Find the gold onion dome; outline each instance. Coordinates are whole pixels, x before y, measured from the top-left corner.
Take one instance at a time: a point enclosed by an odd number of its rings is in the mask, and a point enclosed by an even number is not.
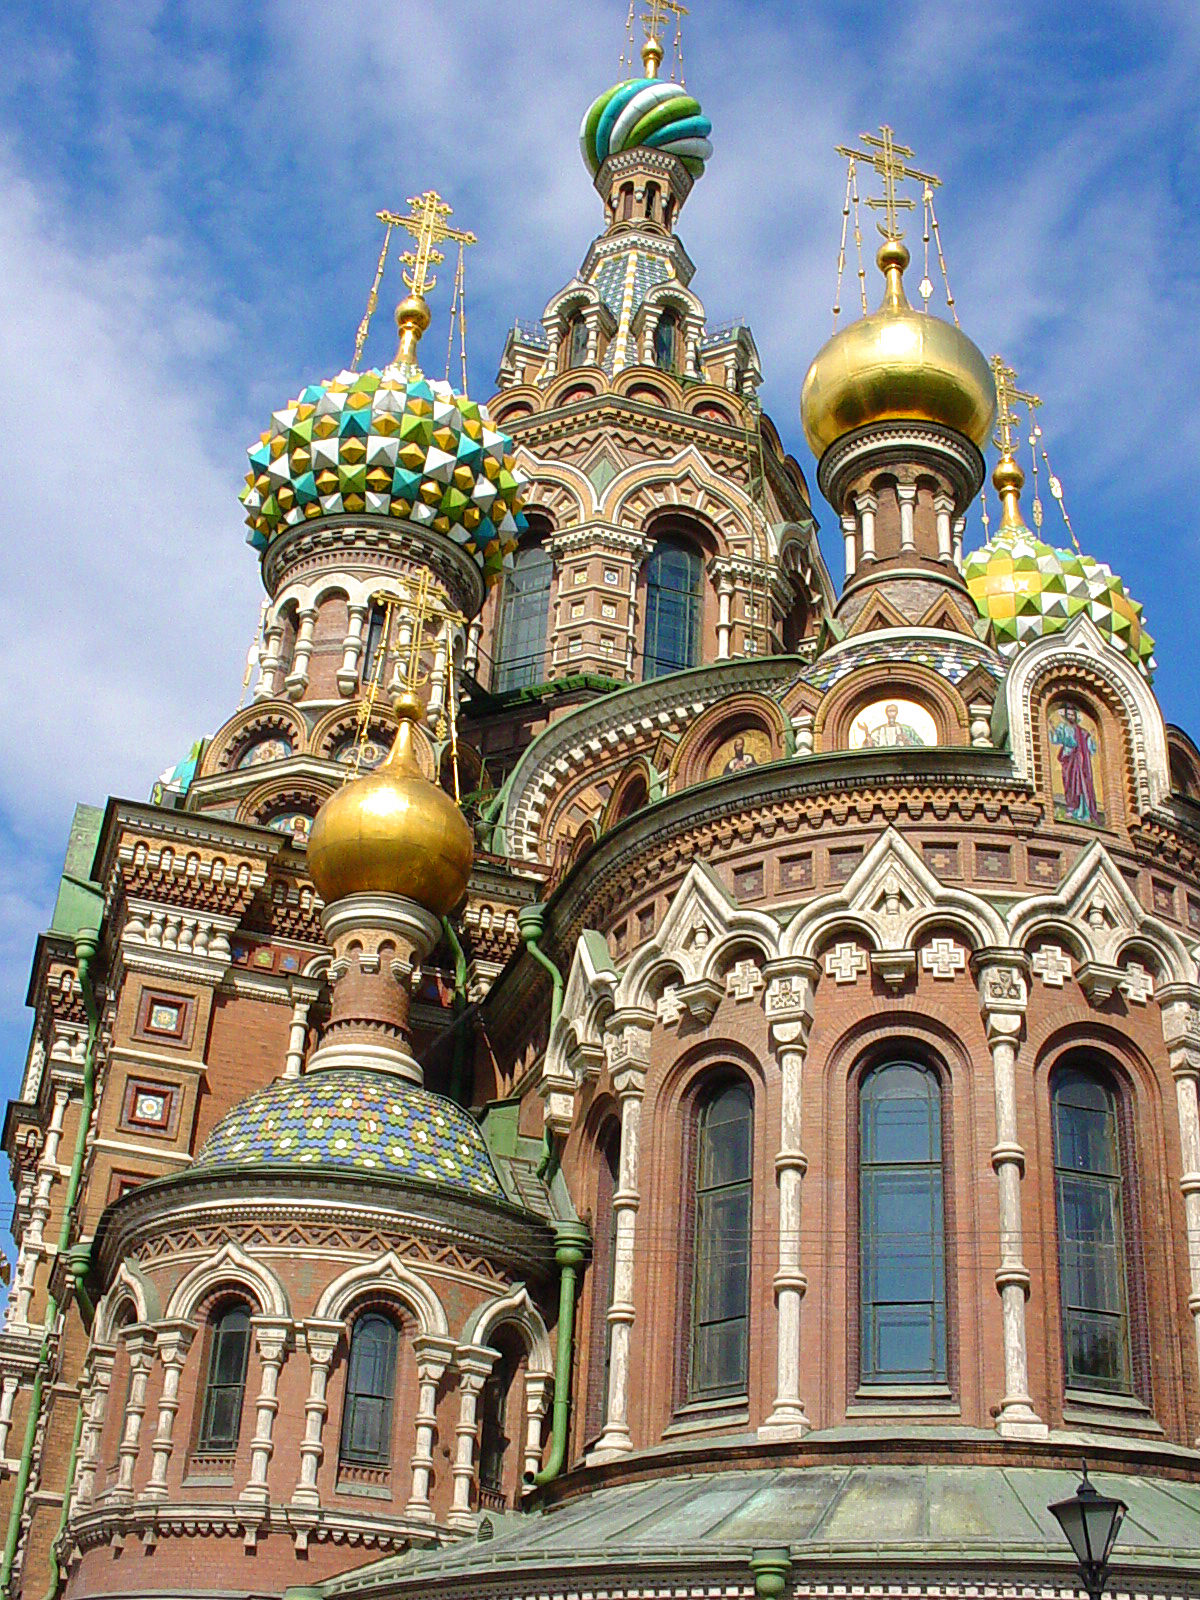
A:
[[[881,308],[840,330],[825,344],[810,366],[802,391],[801,413],[808,444],[819,459],[836,441],[854,429],[884,421],[922,421],[953,429],[982,448],[989,437],[995,410],[995,385],[987,362],[973,342],[954,325],[909,305],[901,278],[911,256],[902,241],[890,238],[881,246],[876,260],[887,281]]]
[[[451,912],[466,890],[473,857],[473,835],[457,804],[421,772],[414,747],[414,728],[423,711],[418,697],[410,693],[399,696],[394,707],[400,724],[389,756],[371,773],[348,782],[322,805],[314,823],[307,848],[308,869],[321,896],[328,904],[355,894],[390,894],[408,897],[438,917]]]

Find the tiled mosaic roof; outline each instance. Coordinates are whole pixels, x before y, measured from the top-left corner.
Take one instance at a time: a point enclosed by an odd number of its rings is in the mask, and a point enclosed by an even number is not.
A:
[[[958,684],[975,668],[981,667],[998,680],[1004,676],[1001,665],[981,647],[973,649],[967,640],[936,642],[920,638],[868,639],[859,644],[849,643],[830,651],[804,672],[806,680],[819,689],[828,690],[858,667],[894,661],[911,662],[926,666],[951,683]]]
[[[196,1167],[315,1166],[347,1168],[361,1173],[433,1183],[500,1201],[506,1196],[492,1165],[479,1127],[461,1108],[441,1096],[403,1084],[388,1074],[363,1070],[343,1069],[314,1072],[300,1078],[280,1079],[239,1103],[216,1125],[196,1159]]]
[[[967,558],[964,570],[968,588],[979,612],[993,624],[999,647],[1007,656],[1034,639],[1063,630],[1078,614],[1087,613],[1100,631],[1150,677],[1154,671],[1153,640],[1145,628],[1141,605],[1129,595],[1121,579],[1106,565],[1089,556],[1048,546],[1024,528],[1002,531]]]
[[[712,154],[711,123],[702,113],[699,103],[679,84],[653,77],[622,81],[599,96],[586,111],[580,130],[580,144],[584,160],[593,177],[607,156],[641,146],[656,148],[677,156],[692,175],[698,178]]]
[[[312,386],[272,416],[271,425],[248,450],[250,469],[241,496],[250,530],[247,541],[260,552],[289,528],[324,515],[363,513],[395,517],[449,536],[475,558],[490,585],[499,579],[526,525],[519,508],[524,479],[515,467],[512,440],[494,427],[486,408],[453,391],[447,383],[428,380],[412,367],[391,366],[359,373],[347,371]]]

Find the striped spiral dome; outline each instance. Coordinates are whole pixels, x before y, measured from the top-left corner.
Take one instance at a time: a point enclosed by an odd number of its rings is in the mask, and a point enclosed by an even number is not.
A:
[[[580,144],[584,160],[593,178],[607,156],[638,147],[654,148],[677,156],[694,178],[700,176],[712,153],[711,122],[702,112],[699,104],[679,83],[646,77],[623,81],[604,92],[590,105],[580,127]]]

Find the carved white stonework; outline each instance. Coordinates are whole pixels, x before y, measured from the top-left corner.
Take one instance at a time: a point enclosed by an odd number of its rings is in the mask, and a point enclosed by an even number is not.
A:
[[[922,952],[922,967],[936,979],[951,980],[966,969],[966,952],[953,940],[946,936],[932,939]]]
[[[824,969],[827,976],[832,977],[838,985],[853,984],[868,971],[868,959],[866,953],[858,946],[848,941],[842,941],[825,954]]]
[[[1034,953],[1031,960],[1031,969],[1047,987],[1063,988],[1066,979],[1073,975],[1073,962],[1063,949],[1055,945],[1049,944],[1043,946]]]
[[[1152,974],[1139,963],[1130,961],[1125,970],[1127,975],[1120,985],[1121,990],[1128,1002],[1139,1005],[1144,1005],[1153,997],[1155,984]]]
[[[680,998],[680,986],[676,984],[667,986],[656,1004],[656,1013],[659,1020],[664,1026],[676,1026],[684,1014],[685,1008]]]
[[[739,1002],[750,1000],[764,987],[764,979],[758,966],[748,958],[737,962],[726,975],[725,992]]]

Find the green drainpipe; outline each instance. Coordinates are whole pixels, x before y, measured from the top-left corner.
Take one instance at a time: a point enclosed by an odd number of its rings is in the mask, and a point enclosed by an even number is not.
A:
[[[468,1087],[468,1034],[461,1024],[467,1005],[466,993],[467,971],[466,956],[453,924],[447,916],[442,917],[443,935],[454,957],[455,969],[455,989],[452,1007],[453,1022],[452,1026],[455,1030],[450,1092],[450,1098],[461,1106],[467,1105]]]
[[[564,993],[564,979],[560,970],[541,948],[539,942],[545,931],[544,906],[539,903],[523,908],[518,915],[518,930],[530,954],[550,975],[552,985],[549,1033],[552,1034],[561,1012]],[[553,1136],[547,1127],[543,1137],[543,1154],[537,1170],[538,1177],[549,1183],[557,1172],[559,1163],[559,1153]]]
[[[561,1275],[551,1439],[548,1458],[544,1467],[533,1476],[533,1484],[540,1487],[554,1480],[562,1470],[566,1456],[570,1413],[570,1391],[573,1362],[575,1309],[578,1272],[585,1258],[590,1241],[588,1230],[581,1222],[563,1221],[555,1226],[555,1257]]]
[[[78,978],[88,1023],[83,1069],[83,1090],[77,1134],[58,1244],[58,1252],[65,1255],[70,1243],[95,1095],[95,1044],[100,1022],[89,971],[99,944],[96,930],[79,930],[75,939]],[[51,1342],[59,1311],[59,1301],[52,1292],[48,1295],[42,1342],[30,1398],[29,1410],[0,1569],[0,1594],[11,1595],[12,1574],[32,1465],[32,1459],[45,1382],[50,1362]],[[81,1414],[76,1423],[76,1439],[81,1428]],[[64,1496],[69,1497],[70,1479],[64,1487]],[[74,1452],[70,1462],[73,1474]]]

